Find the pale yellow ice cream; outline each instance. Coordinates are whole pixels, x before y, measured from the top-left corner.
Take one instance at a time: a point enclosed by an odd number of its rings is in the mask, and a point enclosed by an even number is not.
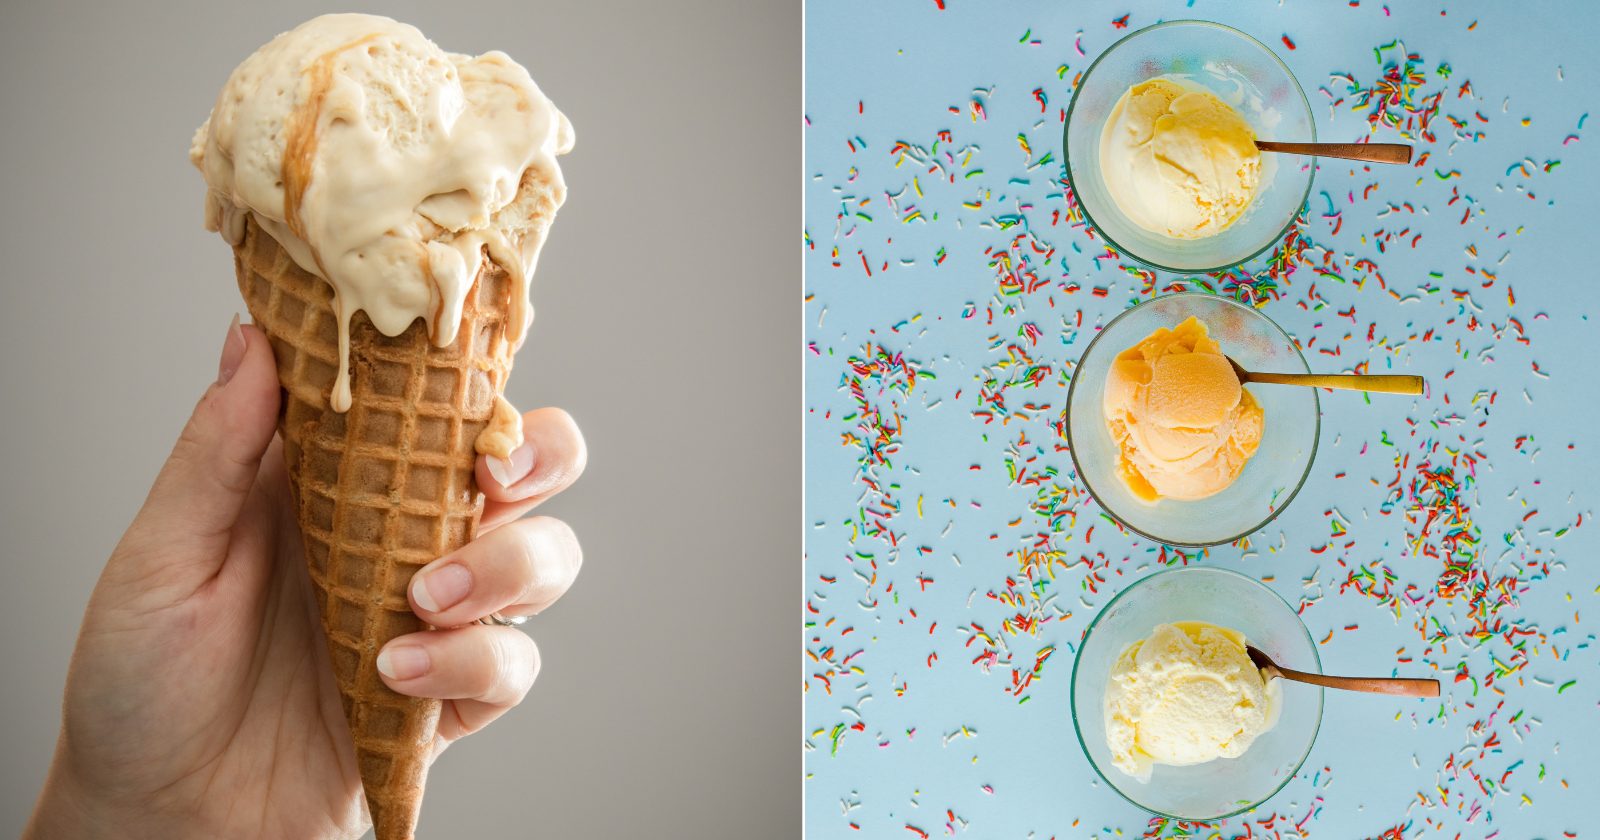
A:
[[[1166,498],[1193,500],[1213,495],[1232,484],[1258,449],[1264,429],[1264,413],[1249,391],[1241,386],[1216,341],[1209,337],[1206,325],[1192,316],[1173,329],[1162,328],[1116,357],[1109,371],[1103,397],[1103,409],[1110,435],[1118,449],[1118,475],[1137,498],[1151,502]]]
[[[1267,680],[1246,655],[1244,637],[1236,631],[1196,620],[1157,625],[1146,639],[1128,646],[1113,666],[1104,703],[1107,742],[1116,768],[1142,781],[1148,781],[1155,763],[1184,766],[1243,755],[1255,739],[1277,724],[1282,694],[1277,680]]]
[[[1196,239],[1212,236],[1228,228],[1246,211],[1261,182],[1262,162],[1252,129],[1239,113],[1212,93],[1168,78],[1153,78],[1130,87],[1113,109],[1100,138],[1100,167],[1106,188],[1119,209],[1138,226],[1151,232],[1179,239]]]

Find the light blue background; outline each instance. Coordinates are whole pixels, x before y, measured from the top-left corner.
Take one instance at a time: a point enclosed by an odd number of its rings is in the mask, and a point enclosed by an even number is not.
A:
[[[1593,492],[1600,390],[1588,353],[1600,342],[1591,244],[1600,176],[1586,113],[1600,104],[1600,65],[1588,40],[1598,15],[1590,4],[1285,3],[997,4],[928,0],[898,3],[809,2],[806,25],[806,650],[805,792],[808,837],[968,836],[989,838],[1137,836],[1145,832],[1300,837],[1344,838],[1374,836],[1398,827],[1404,837],[1586,837],[1600,770],[1595,748],[1600,688],[1593,628],[1600,619]],[[1070,368],[1098,326],[1142,296],[1141,282],[1098,254],[1097,242],[1062,220],[1060,121],[1075,76],[1118,37],[1162,19],[1212,18],[1252,33],[1284,57],[1308,92],[1322,139],[1357,140],[1367,122],[1317,89],[1343,92],[1332,71],[1371,85],[1382,73],[1373,48],[1400,38],[1429,75],[1422,91],[1446,90],[1441,110],[1466,120],[1459,133],[1440,115],[1425,166],[1367,171],[1325,162],[1317,175],[1306,233],[1353,282],[1347,261],[1370,257],[1399,302],[1375,281],[1338,283],[1302,266],[1264,310],[1305,344],[1312,368],[1336,372],[1360,363],[1427,375],[1431,392],[1421,399],[1324,394],[1321,447],[1303,495],[1247,547],[1221,546],[1192,561],[1262,576],[1291,603],[1314,598],[1303,613],[1329,673],[1390,673],[1403,647],[1406,673],[1444,677],[1443,703],[1328,693],[1322,733],[1300,776],[1258,811],[1212,829],[1155,825],[1098,779],[1079,751],[1068,711],[1073,650],[1089,619],[1121,587],[1157,568],[1157,546],[1119,533],[1075,484],[1070,459],[1050,426],[1064,407]],[[1520,655],[1504,638],[1428,645],[1415,627],[1419,613],[1338,589],[1349,568],[1381,562],[1406,586],[1431,594],[1441,564],[1409,549],[1420,528],[1403,498],[1386,513],[1387,484],[1462,449],[1476,453],[1477,484],[1464,494],[1482,541],[1475,562],[1518,578],[1518,602],[1499,611],[1500,620],[1528,631]],[[861,497],[846,360],[871,340],[930,371],[906,394],[867,385],[865,399],[904,418],[900,449],[878,475],[897,485],[899,548],[852,528]],[[1037,491],[1007,479],[1007,450],[1053,468],[1076,516],[1048,538],[1069,562],[1094,557],[1098,592],[1087,591],[1081,565],[1037,589],[1048,621],[1036,633],[1001,634],[1001,620],[1018,611],[993,599],[1019,571],[1016,552],[1047,528],[1027,507]],[[1029,419],[987,425],[973,415],[984,370],[1000,362],[1026,322],[1043,331],[1030,355],[1053,370],[1038,389],[1009,388],[1008,405],[1049,404]],[[1046,288],[1002,300],[985,249],[1004,246],[1022,229],[994,223],[1014,213],[1058,258],[1033,264]],[[1020,704],[1004,666],[982,672],[964,628],[975,622],[1002,639],[1023,672],[1046,645],[1058,648]],[[947,163],[954,185],[891,153],[897,140],[929,148],[943,129],[972,157]],[[1454,635],[1468,625],[1463,604],[1435,599],[1425,613]],[[1474,217],[1461,225],[1463,201],[1448,205],[1453,187],[1474,200]],[[1410,230],[1380,253],[1375,230]],[[1513,667],[1491,689],[1480,686],[1498,661]],[[988,119],[973,121],[969,105],[980,88]],[[1330,201],[1344,216],[1338,236],[1325,215]],[[1450,679],[1460,662],[1480,685]],[[1491,288],[1467,267],[1498,273]],[[1336,517],[1348,523],[1349,536],[1331,537]],[[1532,157],[1532,176],[1507,171]],[[1132,12],[1126,31],[1110,22]]]

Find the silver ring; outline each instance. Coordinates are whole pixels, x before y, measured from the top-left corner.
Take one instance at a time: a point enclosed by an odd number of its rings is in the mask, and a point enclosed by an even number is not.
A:
[[[516,627],[520,626],[528,621],[529,616],[523,615],[506,617],[497,611],[478,619],[478,623],[491,626],[503,626]]]

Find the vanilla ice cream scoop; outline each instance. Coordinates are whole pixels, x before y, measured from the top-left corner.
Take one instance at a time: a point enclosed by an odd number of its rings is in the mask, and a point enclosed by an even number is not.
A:
[[[1234,223],[1245,212],[1260,186],[1262,162],[1252,129],[1237,111],[1210,92],[1167,78],[1158,77],[1133,85],[1115,105],[1102,132],[1099,159],[1104,184],[1119,210],[1138,226],[1151,232],[1178,239],[1196,239],[1216,235]]]
[[[1217,342],[1209,337],[1206,325],[1192,316],[1170,330],[1161,328],[1115,358],[1108,374],[1103,397],[1103,410],[1109,432],[1118,450],[1117,473],[1135,497],[1148,502],[1166,498],[1193,500],[1213,495],[1232,484],[1258,449],[1264,429],[1264,413],[1249,391],[1242,387]]]
[[[1106,737],[1116,768],[1142,781],[1148,781],[1155,763],[1184,766],[1243,755],[1253,742],[1276,724],[1281,704],[1281,689],[1277,680],[1267,680],[1246,654],[1244,637],[1236,631],[1196,620],[1157,625],[1145,639],[1126,648],[1113,665],[1104,700]]]
[[[382,334],[396,336],[422,317],[435,344],[445,347],[456,339],[465,300],[486,253],[514,279],[510,319],[519,344],[532,316],[527,287],[551,216],[567,192],[556,156],[572,149],[573,128],[518,63],[498,51],[474,57],[443,52],[412,26],[369,14],[337,14],[318,17],[272,40],[235,69],[193,140],[190,156],[207,181],[206,225],[237,245],[243,237],[245,214],[252,214],[301,268],[331,283],[339,326],[339,365],[330,401],[337,412],[350,408],[349,322],[355,312],[364,311]]]

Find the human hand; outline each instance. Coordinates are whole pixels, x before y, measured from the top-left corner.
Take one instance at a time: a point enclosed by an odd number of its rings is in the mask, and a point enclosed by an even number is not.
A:
[[[315,604],[275,426],[280,396],[272,350],[261,331],[234,321],[227,335],[217,381],[205,392],[134,521],[112,554],[91,597],[68,674],[61,732],[51,769],[24,838],[355,838],[368,824],[357,766]],[[568,590],[582,562],[578,543],[567,525],[548,517],[518,518],[575,481],[586,464],[585,442],[569,415],[557,408],[524,414],[524,443],[507,462],[478,461],[476,475],[486,501],[477,539],[420,570],[409,589],[414,612],[439,630],[404,635],[388,643],[378,659],[385,682],[398,693],[444,700],[434,752],[492,722],[524,697],[540,668],[537,648],[520,629],[470,623],[493,611],[510,616],[539,613]]]

